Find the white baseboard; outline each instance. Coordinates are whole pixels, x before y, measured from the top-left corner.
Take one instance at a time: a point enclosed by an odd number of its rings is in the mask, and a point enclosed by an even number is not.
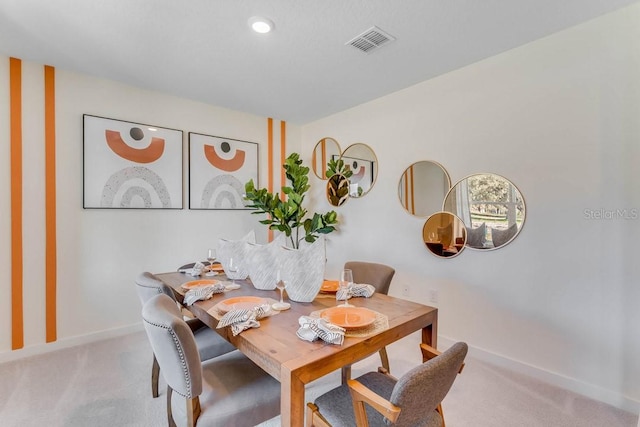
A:
[[[10,362],[28,357],[39,355],[63,349],[125,335],[143,330],[143,325],[140,323],[119,328],[112,329],[94,333],[62,339],[51,343],[47,343],[29,346],[22,349],[0,353],[0,363]]]
[[[469,346],[469,356],[488,363],[525,375],[538,379],[544,382],[607,404],[632,413],[640,413],[640,401],[638,401],[615,392],[559,374],[531,365],[526,364],[474,346]],[[456,341],[444,336],[438,335],[438,349],[445,349],[449,347]]]

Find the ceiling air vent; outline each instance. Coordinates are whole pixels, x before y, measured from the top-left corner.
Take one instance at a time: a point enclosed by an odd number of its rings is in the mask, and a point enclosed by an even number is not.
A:
[[[374,26],[347,42],[346,45],[350,45],[358,49],[363,52],[368,53],[395,39],[394,37],[383,31],[379,28]]]

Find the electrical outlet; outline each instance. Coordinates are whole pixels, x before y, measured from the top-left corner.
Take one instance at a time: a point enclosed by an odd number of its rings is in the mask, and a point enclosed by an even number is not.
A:
[[[438,303],[439,296],[437,290],[429,290],[429,301],[433,303]]]
[[[408,285],[404,285],[402,289],[402,295],[408,297],[410,296],[410,287]]]

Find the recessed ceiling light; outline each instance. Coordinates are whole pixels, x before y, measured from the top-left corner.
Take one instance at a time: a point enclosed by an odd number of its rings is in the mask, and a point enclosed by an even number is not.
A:
[[[273,21],[263,17],[254,16],[250,18],[248,22],[253,31],[260,33],[267,33],[273,30],[274,26]]]

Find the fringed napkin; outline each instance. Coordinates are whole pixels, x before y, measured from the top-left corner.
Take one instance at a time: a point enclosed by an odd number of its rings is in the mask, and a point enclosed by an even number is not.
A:
[[[271,314],[271,304],[262,304],[251,309],[233,310],[226,313],[220,320],[216,328],[222,328],[230,325],[234,337],[243,331],[250,328],[258,328],[260,325],[259,319],[266,317]]]
[[[306,316],[300,316],[299,321],[300,327],[297,332],[298,337],[304,340],[312,342],[318,339],[320,339],[330,344],[342,345],[344,339],[345,329],[339,326],[333,324],[321,318],[314,318]]]
[[[214,285],[198,287],[191,289],[185,293],[184,300],[184,304],[190,306],[197,301],[202,300],[206,300],[211,298],[213,294],[221,293],[225,291],[225,285],[221,283],[218,283]]]
[[[200,262],[196,262],[192,268],[180,269],[179,272],[187,274],[194,277],[199,276],[200,276],[206,267],[203,263]]]
[[[344,300],[348,299],[352,297],[371,297],[375,292],[375,287],[371,285],[367,284],[353,284],[351,290],[343,289],[339,289],[336,294],[336,300]]]

